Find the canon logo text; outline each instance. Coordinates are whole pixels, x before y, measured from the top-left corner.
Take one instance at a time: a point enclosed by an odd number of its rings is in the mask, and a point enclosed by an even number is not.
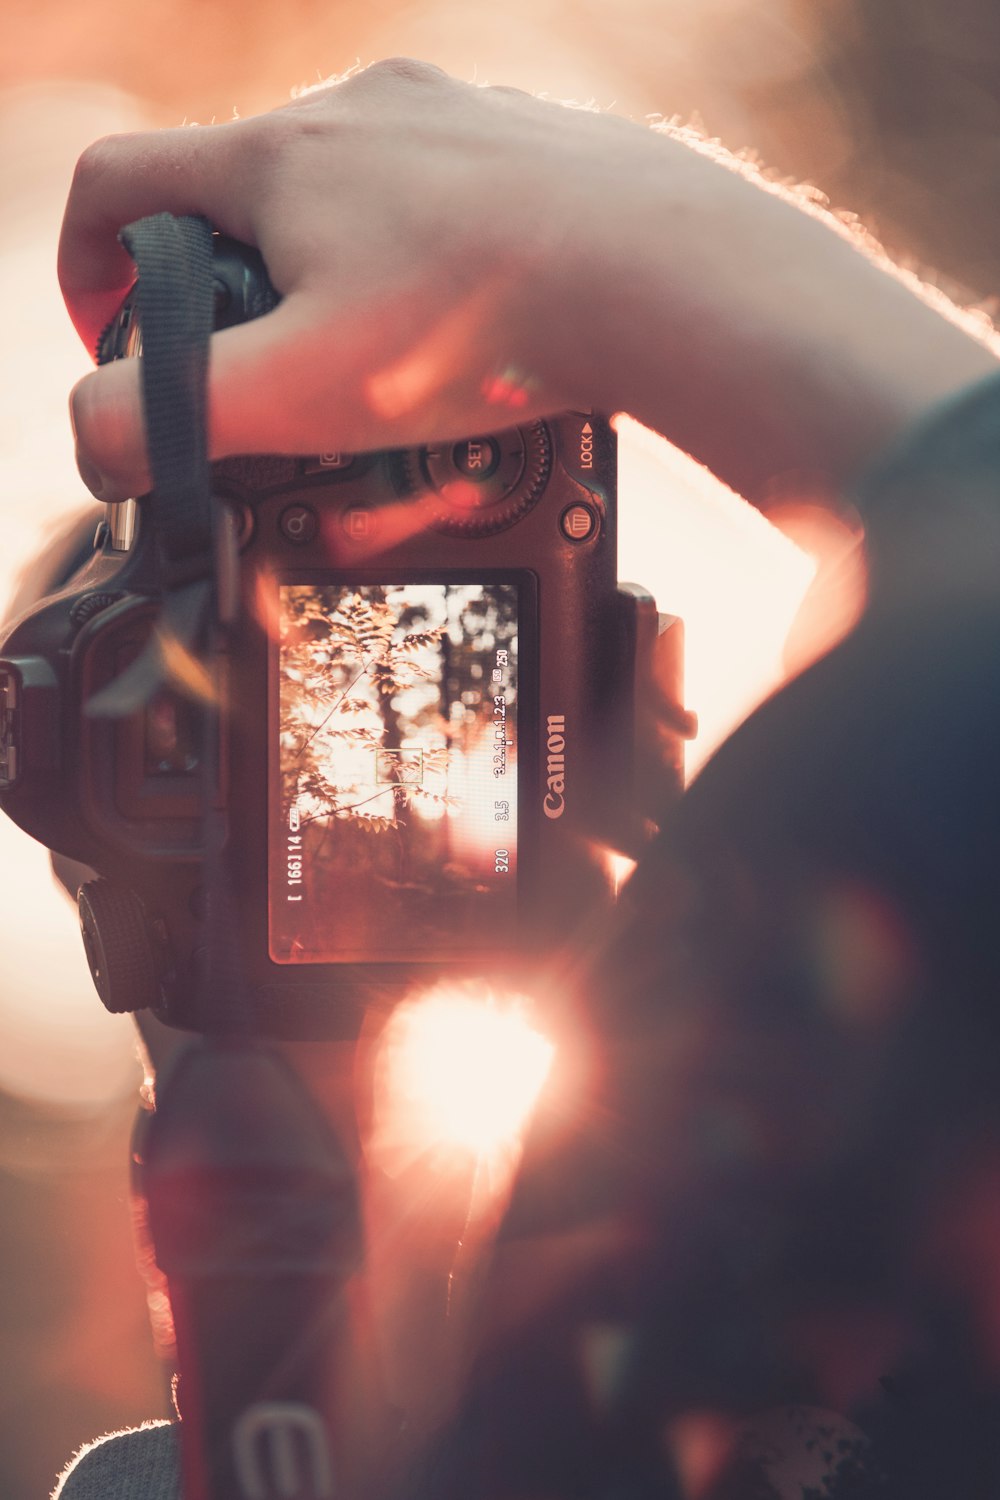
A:
[[[562,816],[565,809],[565,715],[547,716],[546,725],[547,738],[546,783],[547,790],[543,805],[546,816],[552,820]]]

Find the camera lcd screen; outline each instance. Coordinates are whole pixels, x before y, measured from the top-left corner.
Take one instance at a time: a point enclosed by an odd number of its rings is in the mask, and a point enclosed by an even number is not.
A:
[[[279,586],[270,780],[269,952],[277,963],[394,962],[506,947],[517,912],[518,590],[516,582],[432,582],[371,583],[284,583]]]

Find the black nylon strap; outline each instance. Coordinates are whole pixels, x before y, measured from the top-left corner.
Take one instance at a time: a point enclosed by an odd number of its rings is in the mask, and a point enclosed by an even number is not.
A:
[[[227,813],[222,794],[223,647],[229,619],[219,619],[216,520],[207,456],[206,405],[209,344],[214,322],[211,231],[205,221],[160,215],[129,226],[121,236],[138,270],[136,300],[142,331],[142,381],[154,490],[143,502],[165,565],[163,607],[151,645],[112,690],[140,706],[161,682],[186,675],[171,670],[171,655],[187,651],[202,723],[202,793],[204,942],[194,978],[201,1023],[226,1038],[193,1044],[159,1086],[143,1153],[142,1185],[157,1263],[168,1280],[176,1330],[183,1418],[180,1428],[184,1492],[188,1500],[255,1500],[272,1495],[294,1500],[334,1500],[333,1439],[325,1417],[329,1340],[349,1333],[344,1292],[361,1254],[355,1174],[319,1111],[304,1098],[295,1076],[271,1053],[236,1038],[248,1030],[238,905],[226,861]],[[219,520],[219,548],[236,539]]]
[[[213,326],[212,233],[205,219],[159,214],[126,226],[119,237],[139,270],[136,295],[143,336],[142,375],[148,446],[154,484],[148,503],[168,567],[202,560],[210,567],[212,552],[212,513],[207,444],[206,406],[209,342]]]
[[[141,370],[147,441],[154,486],[141,503],[157,537],[164,566],[166,590],[160,620],[148,646],[126,671],[88,701],[84,712],[93,717],[125,717],[139,710],[161,686],[176,679],[177,652],[196,659],[204,654],[212,603],[215,565],[213,508],[207,446],[207,383],[210,339],[214,324],[213,247],[211,226],[202,217],[161,214],[141,219],[123,229],[119,237],[137,267],[136,301],[142,332]]]
[[[226,812],[219,799],[222,693],[215,655],[222,627],[217,617],[216,512],[207,453],[206,399],[210,340],[214,324],[213,237],[205,219],[159,214],[136,222],[122,231],[121,240],[137,266],[136,303],[142,334],[142,385],[153,490],[142,502],[162,554],[165,586],[160,616],[148,646],[124,673],[88,704],[88,712],[124,715],[137,712],[162,685],[175,686],[197,698],[201,710],[204,787],[202,813],[206,935],[196,978],[202,1023],[209,1030],[235,1033],[246,1030],[246,1000],[242,971],[239,914],[225,862]],[[221,546],[229,533],[219,524]]]

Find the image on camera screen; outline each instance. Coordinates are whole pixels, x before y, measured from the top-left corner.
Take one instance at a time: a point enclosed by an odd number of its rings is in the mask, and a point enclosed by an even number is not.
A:
[[[269,811],[269,952],[275,963],[390,962],[506,947],[516,918],[517,844],[518,587],[516,583],[326,583],[280,584]]]

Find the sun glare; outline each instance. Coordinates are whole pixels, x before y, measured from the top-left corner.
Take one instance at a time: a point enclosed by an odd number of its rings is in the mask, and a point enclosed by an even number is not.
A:
[[[613,898],[617,900],[622,889],[631,877],[637,866],[636,860],[611,848],[604,847],[597,850],[597,855],[603,864],[606,873]]]
[[[407,1139],[415,1151],[451,1146],[481,1157],[513,1147],[525,1128],[551,1066],[554,1045],[533,1027],[523,1005],[502,1003],[489,994],[477,999],[467,992],[442,989],[400,1007],[390,1021],[382,1042],[383,1073],[381,1095],[394,1118],[383,1122],[378,1134]]]
[[[786,639],[817,570],[817,561],[689,457],[629,418],[615,419],[619,435],[619,576],[639,583],[652,593],[660,609],[683,618],[685,628],[684,703],[698,717],[698,737],[685,748],[687,777],[694,775],[715,748],[788,675],[782,658]]]

